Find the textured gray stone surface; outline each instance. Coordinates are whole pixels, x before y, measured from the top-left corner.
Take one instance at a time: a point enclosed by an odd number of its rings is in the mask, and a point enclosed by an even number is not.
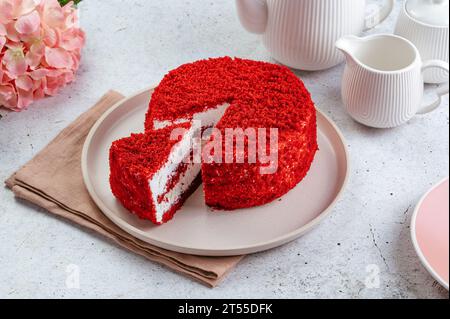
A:
[[[367,298],[448,298],[448,293],[435,282],[421,265],[412,247],[409,232],[409,224],[414,205],[426,190],[449,174],[449,133],[448,96],[439,110],[427,116],[415,118],[408,124],[394,130],[378,130],[366,128],[352,121],[343,109],[340,96],[342,65],[327,71],[314,73],[298,72],[310,90],[318,107],[332,118],[342,130],[348,142],[352,164],[352,175],[345,195],[325,222],[308,235],[294,242],[271,251],[249,256],[232,272],[218,288],[211,290],[155,264],[136,256],[93,234],[46,214],[43,210],[13,198],[12,193],[0,187],[0,297],[99,297],[122,298],[149,297],[194,297],[215,298],[222,297],[329,298]],[[40,101],[24,112],[15,114],[0,109],[0,179],[4,180],[22,164],[29,160],[59,132],[110,88],[129,94],[157,83],[167,71],[185,62],[207,57],[228,55],[272,61],[258,38],[245,32],[239,25],[232,0],[181,0],[167,1],[121,0],[100,1],[86,0],[80,5],[82,25],[87,32],[88,40],[77,81],[63,90],[59,96]],[[73,264],[80,269],[80,289],[68,289],[65,282]],[[400,6],[398,2],[395,14],[373,32],[391,32]],[[364,284],[377,274],[379,269],[379,288],[371,288]]]

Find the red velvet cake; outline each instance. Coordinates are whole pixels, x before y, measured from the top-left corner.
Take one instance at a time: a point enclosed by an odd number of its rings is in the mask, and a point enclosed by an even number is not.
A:
[[[155,90],[152,96],[145,126],[148,132],[175,123],[199,120],[204,127],[214,126],[222,131],[224,137],[226,128],[253,128],[278,129],[278,159],[277,170],[271,174],[261,174],[261,167],[265,166],[262,162],[252,163],[206,163],[202,163],[202,181],[207,205],[217,208],[229,210],[263,205],[285,194],[299,183],[308,172],[317,150],[317,142],[316,111],[309,93],[302,82],[286,67],[268,63],[226,57],[200,61],[184,65],[169,73]],[[249,146],[246,140],[245,149]]]
[[[201,173],[206,204],[215,208],[231,210],[256,206],[268,203],[290,191],[303,179],[309,170],[317,149],[316,111],[309,93],[302,82],[288,68],[268,63],[226,57],[199,61],[181,66],[167,75],[153,93],[145,123],[146,133],[137,135],[115,142],[111,149],[111,185],[114,194],[124,206],[142,218],[149,219],[158,224],[165,222],[170,219],[196,185],[195,176]],[[193,146],[185,141],[195,134],[211,127],[215,128],[221,138],[234,130],[241,130],[246,133],[242,140],[244,151],[239,153],[237,140],[232,140],[231,149],[223,143],[217,156],[217,134],[205,139],[203,156],[198,164],[175,164],[172,154],[179,153],[183,156],[190,156],[193,152]],[[175,126],[188,129],[177,143],[168,138]],[[252,145],[257,147],[258,151],[276,156],[255,158],[247,151]],[[268,133],[276,132],[275,148],[272,144],[273,134]],[[257,137],[246,132],[257,131]],[[259,134],[263,129],[267,134]],[[214,161],[208,160],[214,156]]]

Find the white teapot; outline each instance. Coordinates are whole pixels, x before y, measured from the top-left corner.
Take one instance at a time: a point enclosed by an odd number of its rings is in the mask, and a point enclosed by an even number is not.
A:
[[[326,69],[343,62],[344,57],[335,47],[335,42],[344,35],[358,35],[365,30],[372,28],[382,22],[391,12],[395,4],[395,0],[388,0],[384,6],[366,17],[366,0],[236,0],[238,15],[243,26],[250,32],[263,35],[263,43],[276,60],[292,68],[312,71]]]

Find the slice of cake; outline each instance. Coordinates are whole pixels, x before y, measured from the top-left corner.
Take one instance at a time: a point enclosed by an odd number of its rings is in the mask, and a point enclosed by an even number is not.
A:
[[[162,224],[173,218],[174,214],[200,183],[200,164],[196,164],[189,160],[192,150],[191,144],[196,130],[189,124],[182,124],[175,126],[171,126],[145,134],[134,134],[130,137],[115,141],[110,148],[110,184],[114,195],[126,208],[141,218],[150,220],[156,224]]]

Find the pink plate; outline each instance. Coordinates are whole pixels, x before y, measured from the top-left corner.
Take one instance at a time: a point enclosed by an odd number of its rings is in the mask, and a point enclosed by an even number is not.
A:
[[[449,288],[449,179],[447,178],[436,186],[423,197],[417,206],[412,219],[412,224],[411,228],[413,244],[423,264],[436,280],[448,290]]]

